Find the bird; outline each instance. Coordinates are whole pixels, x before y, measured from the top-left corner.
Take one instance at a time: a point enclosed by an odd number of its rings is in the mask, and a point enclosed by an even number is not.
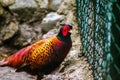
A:
[[[50,68],[51,68],[51,69],[56,67],[61,64],[61,63],[65,58],[69,52],[72,46],[71,34],[72,24],[66,24],[64,23],[59,25],[60,27],[57,35],[44,39],[38,41],[21,49],[15,53],[5,59],[1,61],[0,60],[0,65],[1,67],[8,66],[18,69],[18,70],[24,68],[29,69],[31,71],[37,71],[50,72],[46,70]]]

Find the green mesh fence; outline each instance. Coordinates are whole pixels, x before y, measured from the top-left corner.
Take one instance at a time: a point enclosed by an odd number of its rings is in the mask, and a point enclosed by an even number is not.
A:
[[[120,58],[120,6],[118,1],[116,0],[76,0],[77,2],[77,13],[78,21],[80,29],[80,32],[82,44],[82,52],[84,56],[86,56],[90,64],[92,64],[93,68],[93,72],[94,78],[96,80],[118,80],[118,79],[120,76],[120,71],[119,67],[120,62],[117,61],[119,61],[118,58]],[[118,75],[115,77],[111,75],[116,74]],[[117,32],[117,36],[116,34]]]
[[[112,68],[110,70],[111,76],[113,80],[120,80],[120,0],[119,1],[115,1],[113,4],[113,13],[112,18],[113,18],[112,22],[111,33],[111,52],[114,59],[114,62],[112,63],[110,68]]]

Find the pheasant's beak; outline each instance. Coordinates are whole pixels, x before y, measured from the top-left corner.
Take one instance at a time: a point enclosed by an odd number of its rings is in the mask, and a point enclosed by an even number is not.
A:
[[[72,32],[72,30],[71,30],[67,33],[71,34]]]

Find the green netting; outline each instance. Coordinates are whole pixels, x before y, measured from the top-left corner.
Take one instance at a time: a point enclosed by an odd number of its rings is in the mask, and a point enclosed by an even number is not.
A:
[[[113,13],[112,18],[113,16],[111,31],[111,52],[114,59],[114,62],[112,63],[110,68],[112,69],[110,71],[112,79],[115,80],[120,80],[120,1],[117,1],[113,3]]]
[[[82,44],[82,51],[84,55],[85,56],[86,56],[90,64],[92,64],[93,68],[93,72],[94,78],[96,80],[103,80],[103,79],[107,80],[118,79],[118,78],[112,76],[112,74],[117,74],[118,76],[116,77],[120,77],[120,71],[119,67],[120,62],[117,61],[119,61],[118,58],[120,58],[120,21],[120,6],[118,1],[116,0],[76,0],[77,2],[77,13],[78,21],[80,29],[80,32]],[[117,35],[115,34],[118,33]],[[116,70],[117,72],[114,71]]]

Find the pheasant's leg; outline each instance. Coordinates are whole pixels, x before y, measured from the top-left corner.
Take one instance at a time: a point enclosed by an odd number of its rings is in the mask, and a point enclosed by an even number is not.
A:
[[[42,79],[44,74],[42,73],[38,73],[35,80],[41,80]]]

